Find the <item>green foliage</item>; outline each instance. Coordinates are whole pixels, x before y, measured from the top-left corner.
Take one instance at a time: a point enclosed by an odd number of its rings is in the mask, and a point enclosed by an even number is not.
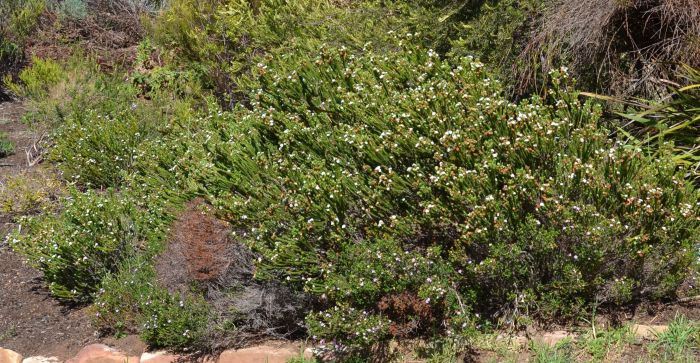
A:
[[[100,193],[90,191],[83,193],[73,190],[70,197],[64,199],[65,209],[60,215],[46,215],[22,219],[22,233],[15,234],[11,242],[13,248],[27,257],[32,264],[43,273],[52,294],[61,299],[84,302],[90,300],[105,275],[115,271],[123,260],[134,255],[138,252],[152,254],[164,234],[165,224],[168,220],[162,207],[158,207],[159,196],[154,194],[147,198],[136,199],[124,194],[111,191]]]
[[[333,341],[348,349],[365,349],[393,338],[469,334],[478,321],[475,313],[491,314],[494,306],[512,322],[521,317],[573,317],[595,301],[612,304],[623,301],[672,297],[695,258],[699,227],[697,194],[676,172],[666,154],[650,157],[608,137],[608,131],[599,125],[599,110],[590,103],[581,104],[576,93],[568,90],[566,72],[556,72],[548,99],[532,98],[515,105],[506,99],[500,86],[472,59],[441,60],[435,52],[411,47],[387,55],[366,49],[358,56],[345,49],[321,51],[316,58],[302,52],[278,57],[254,69],[260,88],[250,96],[253,110],[209,115],[215,135],[206,145],[211,154],[211,165],[199,178],[204,192],[245,241],[262,255],[258,277],[284,280],[324,301],[306,320],[311,336]],[[613,287],[614,280],[631,281],[624,289]]]
[[[0,59],[8,61],[12,61],[16,59],[21,57],[21,53],[20,49],[18,45],[3,38],[0,42]]]
[[[697,180],[700,176],[700,71],[686,66],[685,71],[688,85],[674,90],[672,95],[666,102],[657,102],[647,101],[646,110],[636,114],[623,114],[622,116],[633,121],[632,133],[625,133],[640,145],[658,153],[664,143],[671,143],[674,155],[672,161],[678,165],[689,168],[691,177]]]
[[[0,18],[5,19],[0,24],[0,34],[3,38],[7,37],[22,44],[26,39],[34,30],[37,26],[40,17],[46,8],[46,0],[3,0],[0,6]]]
[[[554,72],[548,94],[512,103],[487,67],[503,75],[516,61],[528,28],[543,10],[543,1],[400,1],[176,0],[149,25],[154,39],[140,43],[133,73],[104,74],[95,62],[80,55],[63,64],[37,59],[8,87],[27,100],[30,121],[53,130],[49,160],[56,162],[64,178],[86,191],[71,190],[63,211],[23,219],[21,232],[12,237],[12,246],[44,273],[54,296],[82,303],[93,300],[96,326],[115,333],[139,333],[151,346],[189,349],[203,344],[212,312],[196,290],[178,296],[158,287],[152,265],[175,207],[196,194],[206,196],[240,239],[260,254],[256,277],[285,281],[317,302],[305,322],[310,336],[330,343],[323,348],[362,358],[384,350],[390,340],[427,339],[431,361],[453,361],[476,330],[498,319],[516,328],[535,319],[577,318],[594,304],[618,305],[672,297],[696,260],[700,231],[698,194],[680,173],[696,160],[686,153],[674,158],[664,140],[675,138],[675,147],[695,153],[696,137],[691,135],[697,110],[694,86],[681,89],[671,105],[654,110],[669,117],[636,116],[659,151],[650,155],[636,145],[610,139],[594,103],[580,101],[564,69]],[[15,33],[30,34],[39,16],[39,0],[12,0]],[[588,340],[588,353],[598,360],[619,337],[605,331]],[[551,348],[534,347],[536,361],[567,361],[573,358],[568,345]],[[84,18],[87,13],[85,0],[66,0],[57,7],[65,18]],[[676,342],[696,341],[680,327],[664,338],[662,352],[675,352]],[[13,39],[0,45],[0,57],[18,57],[19,43]],[[13,212],[37,199],[31,195],[11,200]],[[217,328],[234,329],[228,321]]]
[[[203,299],[190,296],[180,297],[168,293],[161,289],[159,293],[155,293],[145,303],[143,314],[146,320],[141,335],[142,339],[155,347],[164,347],[187,348],[197,347],[208,322],[208,307]]]
[[[571,349],[572,347],[571,341],[563,341],[552,347],[545,345],[533,345],[532,349],[534,354],[532,361],[536,363],[568,363],[573,361]]]
[[[407,32],[428,34],[434,21],[430,14],[422,8],[398,2],[377,2],[373,1],[341,2],[326,0],[303,0],[299,1],[277,0],[250,1],[244,0],[212,0],[206,1],[176,0],[171,2],[167,11],[153,23],[151,32],[157,42],[176,63],[186,65],[203,74],[208,87],[215,90],[226,106],[245,98],[245,92],[241,92],[240,77],[245,76],[251,67],[267,56],[274,56],[292,51],[304,51],[315,52],[321,44],[345,45],[358,51],[366,42],[372,42],[378,47],[391,47],[389,32],[403,33]]]
[[[49,91],[67,76],[59,64],[51,60],[34,57],[32,60],[32,66],[25,69],[19,74],[19,79],[21,84],[12,83],[9,78],[5,78],[5,83],[12,92],[21,97],[40,98],[44,98],[48,96]]]
[[[111,333],[118,336],[133,333],[138,333],[142,317],[142,311],[146,303],[155,289],[153,285],[156,277],[155,272],[149,261],[141,257],[124,259],[117,270],[104,276],[99,291],[95,294],[94,303],[91,308],[93,315],[93,323],[100,331]]]
[[[692,354],[697,354],[700,341],[700,328],[697,322],[693,322],[683,315],[678,314],[669,325],[667,330],[658,335],[658,339],[650,348],[653,357],[665,362],[671,361],[674,362],[688,362],[695,361],[696,357]]]
[[[120,186],[130,174],[134,172],[139,159],[147,156],[149,146],[140,147],[146,142],[163,136],[173,122],[183,123],[191,116],[195,97],[201,97],[201,90],[194,76],[187,72],[170,71],[166,68],[155,68],[148,71],[135,72],[127,84],[121,76],[100,73],[94,61],[75,57],[63,66],[48,60],[35,59],[33,66],[22,71],[20,75],[21,84],[8,83],[15,93],[27,98],[29,112],[25,117],[29,122],[52,130],[53,148],[49,151],[48,159],[58,164],[66,179],[84,186],[99,188]]]
[[[538,16],[544,12],[546,1],[538,0],[517,1],[513,0],[490,0],[486,1],[466,2],[432,1],[441,15],[440,24],[438,49],[460,56],[471,55],[479,59],[504,75],[509,74],[510,68],[517,59],[525,44],[530,30]]]
[[[597,331],[594,329],[588,332],[578,344],[584,350],[591,355],[592,360],[598,362],[605,362],[607,357],[611,352],[618,353],[625,345],[634,343],[634,334],[629,326],[623,326],[621,327],[607,330]]]
[[[0,158],[5,157],[11,155],[15,152],[15,147],[13,142],[12,141],[8,139],[7,135],[4,133],[0,132]]]
[[[4,76],[4,72],[6,69],[16,65],[23,59],[23,55],[20,47],[15,43],[8,40],[4,38],[0,38],[0,62],[2,65],[0,68],[0,76]],[[0,83],[0,87],[4,86]]]
[[[304,354],[300,354],[300,357],[297,357],[287,360],[287,363],[317,363],[318,361],[314,358],[307,358],[302,355]]]
[[[41,213],[51,213],[58,209],[57,201],[64,191],[64,187],[54,174],[42,168],[37,168],[32,170],[26,170],[16,174],[6,177],[0,185],[0,213],[6,216],[15,217],[25,215]]]
[[[199,346],[208,321],[208,307],[202,300],[191,296],[178,296],[171,294],[155,285],[155,272],[149,263],[142,258],[125,260],[118,273],[106,276],[96,297],[93,309],[95,314],[94,320],[97,326],[104,330],[119,334],[139,332],[143,340],[153,347],[190,348]]]
[[[63,0],[55,4],[54,9],[59,16],[67,20],[83,19],[87,16],[88,12],[87,5],[85,0]]]
[[[135,103],[133,110],[119,110],[116,114],[104,113],[100,110],[86,109],[84,113],[73,113],[65,120],[63,125],[56,131],[55,137],[57,141],[49,156],[51,160],[58,162],[66,178],[84,185],[98,187],[119,186],[127,175],[133,171],[133,166],[137,158],[146,156],[137,148],[143,141],[157,134],[157,124],[151,123],[142,112],[138,112],[139,105]]]

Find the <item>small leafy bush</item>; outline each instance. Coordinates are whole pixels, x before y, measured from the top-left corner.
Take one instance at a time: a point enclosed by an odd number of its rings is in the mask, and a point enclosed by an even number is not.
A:
[[[99,188],[120,186],[133,170],[138,158],[147,151],[139,146],[146,141],[158,137],[172,119],[181,121],[187,118],[191,108],[190,100],[199,92],[199,87],[186,76],[161,79],[149,82],[148,100],[140,97],[143,92],[136,80],[141,79],[138,73],[130,83],[117,75],[103,74],[98,70],[94,61],[76,57],[63,66],[54,62],[35,59],[33,66],[24,70],[20,76],[21,84],[8,83],[15,93],[27,98],[29,111],[25,117],[28,122],[50,130],[53,144],[47,158],[57,163],[65,178],[84,186]]]
[[[47,97],[51,88],[56,86],[62,80],[67,76],[61,66],[56,62],[49,59],[42,59],[35,56],[32,60],[32,66],[25,69],[20,72],[19,77],[21,84],[13,84],[9,78],[5,78],[5,83],[17,96],[37,99]]]
[[[43,273],[52,294],[61,299],[83,302],[91,300],[93,294],[99,287],[102,279],[109,273],[115,272],[123,260],[138,253],[153,253],[164,233],[164,224],[167,220],[162,209],[157,206],[158,195],[150,195],[152,199],[140,198],[136,200],[130,196],[110,191],[102,194],[92,191],[83,193],[73,190],[68,198],[64,200],[65,211],[55,216],[47,215],[26,218],[20,221],[22,225],[21,232],[13,237],[11,247],[26,256],[33,265]],[[145,205],[149,205],[148,212],[144,210]]]
[[[201,297],[196,297],[189,295],[182,297],[171,294],[163,290],[156,290],[145,303],[145,307],[143,313],[145,320],[141,334],[142,339],[155,347],[170,347],[190,349],[200,345],[208,322],[208,306]]]
[[[0,79],[11,78],[16,72],[18,66],[24,59],[23,53],[19,45],[1,36],[0,37]],[[4,82],[0,81],[0,99],[5,99],[9,98],[10,94],[9,90],[6,89]]]
[[[46,8],[46,0],[4,0],[0,5],[0,16],[3,20],[0,24],[0,35],[11,39],[19,43],[23,43],[26,38],[30,35],[38,25],[40,17]]]
[[[13,154],[15,150],[15,147],[13,142],[7,138],[7,135],[1,132],[0,133],[0,158],[8,156]]]
[[[108,274],[103,279],[100,288],[95,295],[94,303],[91,308],[94,325],[103,332],[119,335],[138,333],[138,328],[141,324],[143,304],[147,301],[154,290],[155,272],[149,262],[141,256],[124,260],[116,271]]]
[[[96,298],[92,309],[95,314],[94,320],[97,326],[104,330],[119,334],[128,333],[140,333],[143,340],[153,347],[183,348],[188,349],[200,346],[208,322],[209,308],[203,300],[192,295],[182,296],[171,294],[156,285],[154,268],[143,258],[127,259],[117,273],[106,276]]]
[[[50,152],[49,158],[58,163],[66,178],[84,185],[96,187],[119,186],[127,175],[133,170],[133,165],[140,155],[139,148],[140,144],[157,133],[158,126],[141,117],[142,113],[132,110],[125,110],[112,114],[89,109],[82,113],[72,113],[55,133],[56,144]],[[134,110],[141,105],[134,104]]]
[[[547,98],[534,97],[515,104],[505,98],[502,86],[471,58],[443,60],[433,51],[408,46],[389,55],[366,48],[359,56],[345,49],[323,49],[317,57],[303,52],[279,56],[254,69],[260,88],[250,95],[252,109],[208,116],[216,133],[206,144],[212,164],[198,176],[204,192],[241,239],[262,255],[257,276],[282,280],[318,298],[317,309],[306,318],[311,336],[335,343],[327,347],[343,351],[365,350],[394,338],[468,335],[483,317],[517,324],[521,317],[545,319],[575,317],[596,301],[611,305],[673,296],[695,258],[700,229],[698,195],[676,170],[666,152],[652,157],[609,137],[599,121],[600,110],[589,102],[582,104],[563,70],[552,74],[554,81]]]
[[[442,53],[450,53],[461,56],[472,55],[503,76],[511,75],[511,68],[513,64],[519,61],[518,57],[524,48],[531,30],[537,23],[538,18],[543,14],[547,1],[539,0],[528,0],[524,1],[510,0],[490,0],[474,2],[426,1],[440,17],[436,47]]]

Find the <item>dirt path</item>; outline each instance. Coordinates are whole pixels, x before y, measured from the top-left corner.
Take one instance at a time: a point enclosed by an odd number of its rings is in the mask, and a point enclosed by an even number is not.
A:
[[[62,358],[68,357],[87,343],[96,339],[87,314],[82,309],[72,309],[62,306],[50,297],[41,278],[41,273],[27,265],[23,258],[11,251],[6,243],[6,236],[14,227],[11,217],[0,212],[0,264],[0,346],[22,352],[26,355],[30,354],[53,355]],[[4,182],[10,177],[30,168],[27,159],[25,151],[33,142],[35,135],[23,124],[19,121],[24,112],[22,105],[17,102],[0,103],[0,132],[5,133],[15,145],[15,153],[0,160],[0,183]]]
[[[10,250],[6,242],[6,235],[15,228],[11,217],[0,212],[0,347],[15,350],[26,356],[36,355],[55,356],[62,360],[73,356],[85,345],[104,340],[99,338],[91,324],[86,309],[64,306],[59,303],[49,295],[40,272],[28,266],[22,257]],[[27,126],[20,122],[21,117],[25,111],[20,102],[5,102],[0,104],[0,133],[5,133],[14,144],[16,151],[14,155],[0,159],[0,183],[4,183],[10,177],[36,167],[29,167],[25,150],[31,146],[36,136]],[[137,353],[143,350],[144,345],[133,338],[118,342],[108,338],[110,344]],[[24,173],[28,177],[44,175],[40,173]]]

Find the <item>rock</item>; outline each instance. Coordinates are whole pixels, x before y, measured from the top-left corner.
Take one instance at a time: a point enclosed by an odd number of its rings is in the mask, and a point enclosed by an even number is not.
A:
[[[301,352],[298,348],[286,347],[257,346],[248,348],[236,350],[228,350],[223,352],[219,358],[218,363],[283,363],[292,358],[299,357]],[[310,348],[303,351],[304,357],[308,358],[313,357]]]
[[[0,363],[21,363],[23,358],[19,353],[13,351],[8,349],[0,348]]]
[[[561,341],[568,338],[575,338],[575,335],[566,331],[561,330],[555,331],[542,334],[541,336],[537,336],[532,339],[541,344],[550,346],[554,346]]]
[[[68,363],[139,363],[141,357],[131,357],[122,352],[102,344],[93,344],[84,348],[73,358],[65,362]]]
[[[55,357],[34,356],[28,357],[23,360],[22,363],[60,363],[60,360],[56,357]]]
[[[146,352],[141,355],[140,359],[140,363],[172,363],[177,362],[177,360],[183,358],[177,355],[172,355],[165,351],[158,351],[156,352]]]
[[[635,335],[637,337],[642,339],[651,340],[657,340],[658,335],[668,330],[668,326],[664,325],[645,325],[636,324],[632,325],[631,330]]]

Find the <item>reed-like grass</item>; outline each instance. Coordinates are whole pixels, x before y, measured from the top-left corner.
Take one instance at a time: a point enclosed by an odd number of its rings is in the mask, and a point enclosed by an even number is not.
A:
[[[620,114],[633,122],[630,124],[632,132],[627,133],[629,137],[640,144],[655,150],[659,150],[661,146],[670,143],[674,154],[673,159],[679,166],[689,167],[689,176],[697,181],[700,180],[700,70],[685,66],[685,77],[688,81],[686,86],[675,85],[672,94],[666,99],[658,102],[652,101],[642,101],[642,111],[635,113]]]

